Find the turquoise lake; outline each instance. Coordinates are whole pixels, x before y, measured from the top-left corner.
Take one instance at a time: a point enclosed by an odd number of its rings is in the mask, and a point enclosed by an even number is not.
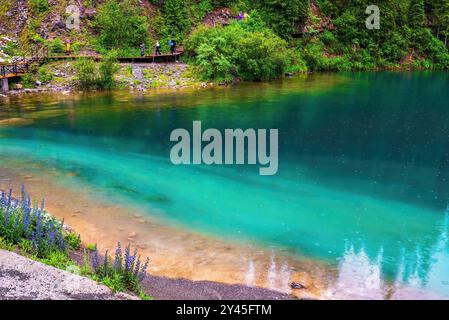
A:
[[[77,186],[92,186],[105,196],[125,204],[131,203],[147,210],[148,214],[190,230],[207,233],[216,237],[255,242],[264,247],[284,249],[337,268],[343,266],[349,255],[362,254],[371,265],[376,265],[383,280],[400,283],[449,298],[449,183],[449,73],[374,73],[317,75],[304,78],[294,78],[267,84],[240,84],[234,87],[197,90],[191,92],[150,95],[121,93],[89,95],[57,99],[41,97],[14,98],[0,106],[0,120],[21,118],[16,126],[0,126],[0,168],[3,162],[23,169],[32,162],[53,171],[75,174]],[[275,176],[259,176],[257,166],[174,166],[169,160],[171,130],[184,128],[190,131],[194,120],[201,120],[203,129],[250,128],[279,129],[279,170]]]

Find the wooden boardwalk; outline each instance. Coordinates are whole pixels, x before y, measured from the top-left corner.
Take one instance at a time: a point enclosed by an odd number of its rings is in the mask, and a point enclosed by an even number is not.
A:
[[[86,58],[93,59],[97,61],[101,61],[103,57],[96,55],[71,55],[73,54],[55,56],[49,55],[48,48],[45,46],[38,50],[36,54],[31,58],[23,62],[4,64],[0,64],[0,91],[9,91],[8,80],[10,78],[21,77],[28,73],[33,71],[36,66],[39,66],[46,61],[75,60],[79,58]],[[184,52],[184,48],[180,46],[174,54],[164,54],[156,55],[156,54],[139,57],[119,57],[118,60],[121,63],[173,63],[179,61]]]
[[[28,72],[28,63],[14,63],[10,64],[0,64],[0,79],[11,78],[18,77],[22,76]]]
[[[119,57],[118,60],[121,63],[169,63],[179,61],[184,52],[183,48],[181,48],[173,54],[150,55],[146,55],[141,57]],[[101,61],[102,57],[98,55],[76,55],[71,54],[67,55],[56,55],[54,56],[50,55],[45,58],[50,61],[71,60],[75,60],[81,58],[86,58],[93,59],[96,61]]]

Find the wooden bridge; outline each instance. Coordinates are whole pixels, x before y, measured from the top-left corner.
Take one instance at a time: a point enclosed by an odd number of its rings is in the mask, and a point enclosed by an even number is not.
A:
[[[29,65],[25,62],[21,63],[9,64],[0,64],[0,79],[17,77],[22,76],[28,72]]]
[[[33,71],[37,67],[41,65],[45,60],[48,55],[49,50],[47,46],[44,46],[34,51],[26,53],[25,56],[30,56],[32,57],[19,62],[7,63],[0,64],[0,92],[7,92],[9,89],[9,80],[7,79],[23,76],[28,73]]]
[[[99,61],[103,60],[101,56],[83,55],[49,55],[49,51],[47,46],[43,46],[37,50],[34,54],[29,53],[24,56],[32,56],[32,58],[26,59],[20,62],[4,64],[0,64],[0,92],[5,92],[9,90],[8,79],[17,77],[21,77],[34,70],[46,61],[73,60],[84,57]],[[121,63],[169,63],[178,61],[184,52],[184,48],[181,46],[177,48],[176,53],[170,54],[150,55],[139,57],[119,57],[118,60]]]
[[[26,61],[21,63],[4,64],[0,64],[0,93],[9,91],[9,78],[20,77],[24,75],[29,72],[29,65]]]

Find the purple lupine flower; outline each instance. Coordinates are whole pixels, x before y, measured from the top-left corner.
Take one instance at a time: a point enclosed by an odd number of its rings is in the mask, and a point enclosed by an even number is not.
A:
[[[36,235],[38,240],[40,241],[41,236],[42,232],[42,225],[41,212],[39,211],[37,215],[36,222]]]
[[[27,235],[29,230],[30,222],[30,213],[31,209],[28,207],[24,209],[23,224],[23,231],[25,235]]]
[[[139,281],[143,281],[147,274],[147,270],[150,260],[148,257],[147,258],[144,265],[143,266],[140,272],[139,277],[138,276]]]
[[[108,250],[106,250],[103,264],[104,273],[107,275],[108,273],[108,259],[109,261],[108,254]]]
[[[114,269],[119,270],[121,270],[122,264],[122,255],[121,244],[122,243],[118,242],[117,247],[115,254]]]
[[[95,244],[95,248],[92,259],[91,260],[92,267],[95,272],[97,272],[99,267],[100,261],[98,252],[97,247]]]
[[[12,190],[10,187],[7,201],[7,207],[10,207],[11,206],[12,198]]]
[[[19,220],[19,216],[16,216],[15,218],[14,227],[13,225],[13,230],[17,230],[18,228]]]
[[[56,239],[55,231],[51,229],[47,229],[47,233],[46,237],[49,244],[52,246],[55,244],[55,237]]]
[[[126,249],[128,249],[128,256],[129,257],[125,258],[125,268],[126,272],[128,272],[132,273],[133,271],[134,261],[136,257],[137,253],[137,249],[136,248],[133,255],[129,255],[129,248]],[[129,247],[129,245],[127,246]]]
[[[3,222],[5,228],[7,228],[9,226],[10,214],[10,209],[9,205],[6,209],[5,214],[5,218]]]
[[[141,261],[140,260],[140,255],[138,255],[134,271],[134,274],[137,278],[139,274]]]
[[[45,200],[43,197],[41,204],[41,207],[40,209],[43,213],[45,206]]]
[[[125,266],[125,271],[129,271],[130,269],[129,260],[130,262],[130,244],[128,244],[125,250],[124,260]]]
[[[26,206],[27,208],[31,208],[31,200],[30,196],[27,196],[26,202]]]
[[[25,202],[27,194],[26,193],[25,187],[23,183],[22,183],[20,188],[21,190],[21,203],[23,204]]]
[[[58,247],[61,251],[65,251],[66,248],[63,236],[62,228],[61,227],[58,231],[57,238],[57,243]]]
[[[138,251],[136,247],[133,254],[130,258],[130,272],[132,273],[135,262],[135,260],[137,256]]]

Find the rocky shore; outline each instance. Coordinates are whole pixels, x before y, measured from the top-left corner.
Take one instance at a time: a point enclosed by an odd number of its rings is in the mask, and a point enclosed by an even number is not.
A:
[[[178,90],[188,88],[204,88],[212,85],[211,83],[203,82],[195,78],[194,72],[188,64],[180,63],[122,63],[116,77],[116,88],[133,92],[151,92],[160,89],[171,89]],[[73,66],[73,61],[61,61],[46,64],[40,67],[33,75],[11,82],[9,92],[1,94],[1,97],[5,97],[30,93],[57,92],[66,95],[79,90],[77,86],[76,73]]]
[[[139,298],[123,293],[114,293],[107,287],[87,278],[34,261],[14,253],[0,249],[0,300],[135,300]]]
[[[61,270],[21,256],[16,253],[0,249],[0,300],[139,300],[136,296],[125,293],[114,293],[109,288],[90,279],[77,275],[75,270]],[[230,285],[209,281],[194,281],[183,279],[173,279],[149,275],[142,284],[145,290],[156,300],[287,300],[294,299],[292,296],[269,290],[241,285]]]

